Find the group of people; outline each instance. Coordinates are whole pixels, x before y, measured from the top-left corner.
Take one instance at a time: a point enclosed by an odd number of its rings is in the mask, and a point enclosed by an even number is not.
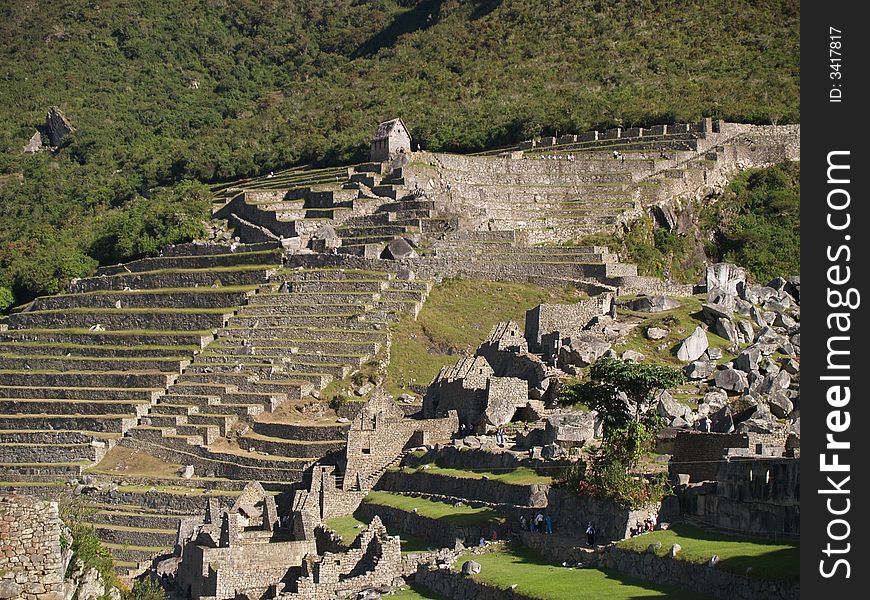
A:
[[[506,430],[504,426],[498,426],[495,432],[496,442],[499,447],[504,447]],[[470,425],[466,425],[465,423],[460,423],[459,432],[459,436],[463,437],[474,434],[474,427]]]
[[[528,520],[523,514],[520,518],[520,522],[522,530],[536,533],[553,534],[552,516],[549,513],[545,514],[539,511],[537,514],[531,515]]]
[[[630,535],[634,536],[655,530],[656,524],[656,515],[653,513],[649,513],[647,517],[643,520],[637,520],[635,527],[630,529]]]
[[[545,160],[564,160],[569,162],[573,162],[577,159],[574,154],[568,154],[566,155],[540,155],[540,159]]]

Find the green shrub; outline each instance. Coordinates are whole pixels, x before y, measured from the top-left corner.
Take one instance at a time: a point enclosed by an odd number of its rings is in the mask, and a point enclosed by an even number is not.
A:
[[[164,600],[168,597],[162,585],[155,579],[145,578],[147,579],[136,580],[131,589],[123,594],[124,600]]]
[[[122,208],[110,211],[95,223],[95,238],[90,247],[90,254],[104,264],[118,263],[156,254],[165,245],[186,242],[204,235],[204,222],[210,218],[209,209],[210,205],[208,189],[200,184],[187,181],[172,189],[162,189],[151,198],[137,198]]]
[[[9,288],[0,286],[0,312],[4,311],[14,304],[14,298],[12,292]]]

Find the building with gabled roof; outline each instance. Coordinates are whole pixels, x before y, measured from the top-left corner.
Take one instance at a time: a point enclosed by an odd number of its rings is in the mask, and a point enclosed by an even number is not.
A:
[[[379,162],[388,160],[393,156],[400,153],[409,153],[411,150],[411,139],[408,130],[400,118],[396,118],[379,124],[374,135],[371,140],[370,160]]]

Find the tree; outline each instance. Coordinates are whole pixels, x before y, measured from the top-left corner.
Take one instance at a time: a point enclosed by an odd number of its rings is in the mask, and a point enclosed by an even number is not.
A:
[[[611,358],[602,358],[595,362],[590,369],[591,381],[564,387],[559,400],[580,401],[598,413],[603,423],[603,443],[593,454],[584,480],[576,483],[579,493],[608,498],[625,507],[637,507],[660,499],[669,492],[666,477],[647,478],[634,472],[640,459],[661,423],[660,417],[656,414],[653,399],[656,391],[676,386],[685,380],[680,371],[663,366],[625,362]]]
[[[656,391],[676,386],[684,381],[684,376],[680,371],[664,366],[626,362],[611,358],[602,358],[595,362],[590,369],[591,382],[569,386],[564,394],[572,396],[597,412],[603,423],[603,437],[605,445],[611,446],[613,451],[621,453],[626,464],[632,468],[636,465],[645,445],[660,425],[660,419],[656,413],[653,398]]]

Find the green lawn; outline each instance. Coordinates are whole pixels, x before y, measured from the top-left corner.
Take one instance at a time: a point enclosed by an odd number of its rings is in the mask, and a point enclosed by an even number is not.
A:
[[[717,567],[739,574],[745,574],[747,567],[753,567],[750,576],[760,579],[792,581],[799,581],[799,542],[785,542],[775,543],[770,540],[731,536],[714,532],[708,532],[686,524],[674,524],[667,530],[653,532],[619,542],[620,547],[643,551],[652,543],[659,542],[663,544],[658,554],[665,555],[674,543],[678,543],[683,548],[676,558],[705,565],[713,554],[718,555],[720,559]]]
[[[405,467],[405,472],[423,472],[435,475],[450,476],[476,480],[487,479],[511,485],[552,485],[554,479],[550,476],[540,475],[532,469],[527,467],[522,467],[502,472],[495,472],[487,470],[467,470],[437,466],[436,464],[429,464],[425,471],[422,466],[413,468]]]
[[[522,328],[526,310],[543,303],[573,303],[583,297],[575,288],[549,289],[535,285],[467,279],[448,279],[434,286],[416,321],[406,317],[393,326],[393,340],[386,384],[388,390],[396,396],[404,392],[400,384],[427,385],[443,366],[455,363],[459,354],[474,352],[496,323],[509,320],[517,321]]]
[[[369,524],[351,515],[329,519],[325,521],[325,525],[341,537],[344,544],[348,546],[353,542],[362,530],[356,526],[362,525],[364,527]],[[420,538],[404,534],[400,534],[402,553],[424,552],[434,548],[432,544]],[[395,533],[390,531],[391,535]]]
[[[460,557],[455,564],[457,571],[466,560],[472,559],[481,564],[481,574],[474,576],[478,581],[506,590],[516,583],[518,592],[539,600],[631,600],[643,598],[669,598],[673,600],[697,600],[707,597],[692,592],[659,586],[623,576],[618,573],[596,569],[571,569],[549,563],[527,549],[517,547],[479,555],[466,554]]]
[[[363,501],[367,503],[391,507],[408,512],[413,512],[415,508],[420,516],[436,520],[444,520],[459,526],[479,526],[491,524],[503,524],[508,520],[506,516],[488,507],[474,508],[464,505],[455,507],[453,504],[381,491],[371,491]]]

